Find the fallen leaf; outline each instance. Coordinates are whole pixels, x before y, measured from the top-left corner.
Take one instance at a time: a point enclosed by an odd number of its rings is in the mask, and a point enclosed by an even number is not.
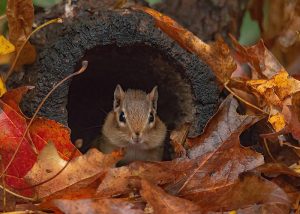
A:
[[[175,214],[173,213],[180,214],[184,214],[201,213],[202,209],[196,204],[190,201],[174,196],[171,195],[167,193],[162,189],[146,180],[142,180],[141,183],[141,190],[140,192],[142,197],[150,204],[154,211],[153,213],[156,214]]]
[[[69,128],[66,127],[61,124],[57,123],[56,121],[42,118],[36,118],[30,127],[30,130],[29,130],[31,138],[32,139],[34,143],[36,148],[40,151],[50,142],[54,143],[56,148],[57,149],[60,156],[66,160],[70,160],[72,152],[75,148],[76,151],[74,155],[73,153],[73,157],[76,157],[81,155],[81,154],[74,146],[71,141],[70,136],[70,132]]]
[[[216,192],[221,191],[225,191],[230,188],[238,178],[239,174],[248,170],[250,170],[264,163],[262,155],[248,148],[242,147],[239,141],[239,137],[242,132],[251,125],[259,120],[260,118],[256,116],[244,115],[239,115],[236,111],[238,104],[236,100],[232,96],[228,96],[221,105],[218,111],[209,122],[205,128],[203,134],[195,138],[188,139],[188,145],[190,145],[190,149],[188,149],[188,157],[195,160],[195,165],[192,169],[186,170],[185,177],[172,184],[169,185],[165,188],[170,192],[205,206],[209,206],[210,202],[206,201],[207,205],[201,202],[207,194],[212,195]]]
[[[240,176],[240,179],[235,182],[231,187],[225,190],[223,189],[215,189],[215,192],[211,192],[210,194],[203,195],[203,200],[198,202],[201,207],[211,211],[218,211],[235,210],[255,206],[253,207],[259,206],[260,213],[289,213],[289,208],[291,203],[286,193],[279,187],[275,184],[261,177],[251,174],[247,173]]]
[[[299,177],[300,179],[300,173],[298,173],[291,169],[285,165],[280,163],[268,163],[263,165],[262,165],[254,169],[253,171],[256,172],[264,173],[265,176],[270,177],[276,177],[283,174],[286,175],[297,177]]]
[[[277,132],[281,131],[284,127],[285,129],[286,124],[285,122],[284,115],[280,113],[276,113],[275,115],[270,116],[270,119],[269,117],[268,121],[272,126],[275,130]]]
[[[287,131],[291,133],[296,140],[300,141],[300,92],[296,92],[298,93],[293,94],[292,98],[292,102],[290,106],[287,106],[287,108],[283,108],[282,114],[284,115],[284,118],[287,124]]]
[[[230,36],[231,40],[234,46],[236,54],[236,60],[241,63],[248,63],[248,65],[252,68],[251,73],[252,71],[252,78],[254,79],[258,79],[265,78],[270,79],[275,75],[279,73],[280,71],[284,69],[282,66],[269,50],[265,47],[263,40],[261,40],[256,44],[252,46],[248,47],[243,46],[239,44],[237,40],[231,35]]]
[[[70,155],[72,151],[75,151],[74,157],[80,155],[78,151],[70,141],[70,131],[63,126],[53,121],[40,118],[34,120],[29,132],[26,134],[21,142],[22,138],[30,120],[24,116],[19,107],[19,104],[23,96],[31,87],[22,87],[6,92],[0,99],[0,143],[0,152],[3,165],[7,170],[5,174],[5,179],[7,188],[24,196],[33,197],[33,191],[24,180],[24,177],[36,162],[38,154],[45,144],[46,144],[51,140],[59,150],[60,153],[67,159]],[[16,154],[14,153],[20,144],[20,146]],[[56,136],[51,135],[55,132]],[[10,163],[12,158],[14,160]],[[10,166],[7,168],[9,162]]]
[[[33,86],[24,86],[11,90],[7,91],[1,98],[2,101],[11,107],[15,111],[19,114],[25,117],[21,111],[19,105],[24,95],[30,90],[34,88]]]
[[[105,155],[95,149],[92,149],[84,155],[71,160],[70,161],[65,169],[61,170],[67,165],[67,161],[63,160],[59,155],[55,147],[52,143],[48,143],[41,152],[38,157],[37,161],[28,173],[24,177],[29,184],[34,185],[40,184],[35,188],[39,198],[44,198],[54,193],[62,190],[68,187],[85,179],[98,175],[105,173],[109,167],[111,167],[120,160],[122,156],[121,153],[114,153]],[[47,180],[51,179],[45,183],[41,184],[39,183]],[[60,172],[56,177],[55,175],[59,172]]]
[[[292,77],[290,77],[288,73],[284,70],[281,70],[278,74],[274,75],[271,79],[267,80],[263,79],[257,80],[250,80],[245,83],[253,90],[264,98],[267,104],[275,106],[279,106],[282,107],[283,103],[284,100],[289,96],[299,91],[300,91],[300,81],[297,80]]]
[[[32,31],[32,27],[34,16],[34,9],[33,5],[32,0],[8,0],[7,3],[6,13],[8,22],[9,30],[9,39],[12,44],[16,47],[16,52],[20,51],[20,48]],[[18,67],[24,64],[30,64],[34,62],[36,57],[36,51],[34,47],[28,41],[22,50],[22,52],[18,59],[17,66]]]
[[[0,35],[0,56],[3,55],[5,55],[11,53],[15,51],[15,48],[13,44],[12,44],[7,40],[6,39],[3,35]]]
[[[4,82],[1,76],[0,77],[0,97],[4,96],[2,95],[4,94],[8,91],[7,90]]]
[[[27,122],[25,118],[1,100],[0,101],[0,143],[0,152],[4,167],[6,167],[20,142],[24,132],[25,132],[27,126]],[[23,177],[31,168],[34,164],[36,160],[36,155],[37,153],[32,146],[33,144],[28,133],[22,141],[19,149],[15,157],[7,171],[5,179],[8,187],[15,188],[23,188],[27,186],[27,185],[23,179]],[[29,188],[26,192],[25,189],[22,194],[28,196],[32,196],[32,192]]]
[[[123,199],[87,199],[75,200],[71,200],[59,199],[61,200],[56,200],[53,202],[63,213],[70,214],[76,213],[79,214],[87,214],[85,213],[94,214],[103,213],[124,214],[142,214],[145,212],[144,211],[140,209],[136,209],[134,203],[127,201]]]
[[[205,43],[191,32],[186,29],[180,25],[175,21],[169,17],[153,9],[146,7],[135,7],[135,9],[140,10],[152,16],[155,20],[156,24],[159,28],[173,39],[179,43],[182,47],[197,55],[202,60],[207,64],[208,64],[216,76],[220,83],[224,83],[228,81],[232,73],[236,68],[236,64],[234,60],[231,55],[230,50],[226,43],[220,38],[217,39],[216,42],[209,44]]]
[[[107,173],[105,177],[97,189],[96,195],[99,197],[108,197],[128,194],[134,189],[138,187],[135,184],[131,179],[137,178],[143,178],[148,180],[156,184],[161,185],[174,182],[177,178],[178,179],[185,175],[185,171],[190,169],[193,165],[193,161],[185,159],[176,159],[172,161],[156,162],[142,162],[138,161],[122,167],[110,169]]]

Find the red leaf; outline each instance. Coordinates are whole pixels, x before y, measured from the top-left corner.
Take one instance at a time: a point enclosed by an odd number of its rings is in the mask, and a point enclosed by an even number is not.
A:
[[[26,129],[26,120],[23,116],[18,113],[8,105],[1,100],[0,101],[0,143],[0,153],[2,158],[3,164],[3,168],[5,168],[11,159]],[[23,180],[23,176],[30,170],[36,161],[36,154],[32,146],[32,142],[29,136],[27,135],[22,142],[20,146],[19,150],[11,164],[6,173],[6,182],[8,186],[14,188],[18,188],[26,186],[26,184]],[[26,191],[23,193],[27,196],[29,196],[33,193]]]
[[[44,148],[45,144],[46,145],[50,142],[54,143],[55,146],[59,153],[61,157],[67,160],[69,159],[71,155],[73,150],[75,149],[77,150],[74,156],[75,157],[80,156],[81,154],[74,146],[71,141],[70,138],[70,130],[66,127],[61,124],[60,124],[55,121],[41,118],[36,118],[38,119],[35,119],[30,128],[30,134],[35,146],[39,152],[40,151]]]
[[[79,156],[80,152],[73,145],[70,140],[70,130],[55,121],[39,118],[34,120],[28,132],[22,141],[18,150],[10,165],[5,173],[6,175],[6,186],[12,191],[18,191],[21,187],[20,194],[27,196],[32,196],[33,193],[23,178],[33,166],[36,162],[38,154],[48,142],[53,142],[63,158],[69,159],[72,151],[77,150],[74,156]],[[7,92],[0,100],[0,152],[4,169],[7,167],[13,156],[26,130],[30,120],[23,115],[19,107],[19,104],[23,96],[31,87],[22,87]]]

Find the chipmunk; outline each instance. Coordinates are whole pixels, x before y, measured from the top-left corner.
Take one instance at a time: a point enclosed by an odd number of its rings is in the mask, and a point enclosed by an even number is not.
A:
[[[113,110],[108,113],[102,128],[102,136],[100,144],[100,150],[105,153],[109,153],[116,149],[125,148],[126,153],[124,158],[121,162],[121,164],[127,164],[135,160],[154,161],[162,161],[164,142],[167,130],[165,125],[157,115],[157,107],[158,93],[156,85],[148,95],[143,91],[130,89],[124,92],[121,86],[117,85],[114,93]]]

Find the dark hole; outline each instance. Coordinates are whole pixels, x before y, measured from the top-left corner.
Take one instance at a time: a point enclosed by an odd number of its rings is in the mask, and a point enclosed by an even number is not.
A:
[[[112,110],[113,104],[113,93],[117,84],[120,84],[125,90],[129,88],[140,89],[149,92],[157,84],[159,93],[158,110],[158,115],[165,123],[170,131],[184,120],[191,117],[193,110],[191,90],[188,81],[181,76],[182,71],[182,67],[169,63],[173,60],[168,59],[154,49],[146,46],[141,45],[126,47],[118,47],[114,45],[96,47],[88,51],[82,60],[89,60],[89,65],[86,72],[74,78],[71,83],[67,107],[68,113],[68,124],[72,131],[72,141],[81,138],[85,141],[81,151],[86,151],[90,146],[91,140],[101,133],[101,127],[108,112]]]

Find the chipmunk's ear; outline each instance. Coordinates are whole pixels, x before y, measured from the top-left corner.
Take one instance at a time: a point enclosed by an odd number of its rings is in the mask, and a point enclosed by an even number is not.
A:
[[[148,95],[148,97],[150,100],[152,104],[153,109],[157,110],[158,93],[157,87],[156,85]]]
[[[113,106],[115,111],[120,107],[121,101],[124,97],[124,93],[125,94],[121,86],[119,85],[117,85],[115,90],[114,93],[114,101]]]

